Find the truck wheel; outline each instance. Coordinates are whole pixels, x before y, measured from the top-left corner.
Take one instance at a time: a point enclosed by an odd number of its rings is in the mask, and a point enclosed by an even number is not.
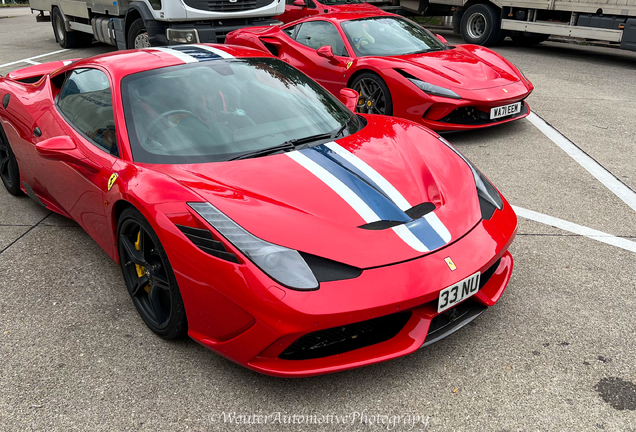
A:
[[[62,14],[58,8],[54,8],[52,15],[52,24],[56,40],[62,48],[74,48],[87,47],[91,45],[93,40],[92,34],[75,31],[66,31]]]
[[[127,38],[127,49],[136,49],[147,48],[151,46],[147,30],[142,18],[137,18],[131,25],[128,31]]]
[[[542,34],[527,32],[515,32],[510,36],[514,43],[518,45],[525,46],[535,45],[545,41],[552,35],[546,34]]]
[[[499,12],[497,8],[486,4],[475,4],[467,9],[463,14],[461,21],[460,29],[463,40],[467,43],[488,46],[494,45],[502,41],[505,37],[505,33],[501,30]]]

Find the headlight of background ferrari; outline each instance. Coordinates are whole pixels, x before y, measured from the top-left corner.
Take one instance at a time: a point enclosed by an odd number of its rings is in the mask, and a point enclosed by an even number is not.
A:
[[[449,142],[440,136],[439,140],[447,146],[463,160],[465,161],[470,168],[473,174],[479,198],[482,215],[483,219],[490,219],[496,208],[500,210],[503,208],[503,201],[501,196],[497,190],[487,178]]]
[[[319,284],[309,266],[297,251],[267,242],[251,234],[209,203],[188,203],[188,205],[202,217],[262,270],[272,278],[282,284],[291,288],[309,290],[318,288]]]
[[[456,99],[461,99],[461,96],[449,89],[431,84],[427,82],[418,79],[412,78],[406,78],[410,81],[417,86],[423,91],[428,94],[433,95]]]

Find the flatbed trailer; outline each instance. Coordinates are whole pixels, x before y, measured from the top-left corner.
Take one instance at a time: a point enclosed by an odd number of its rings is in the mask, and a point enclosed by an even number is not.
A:
[[[495,45],[508,36],[518,43],[524,45],[536,44],[546,40],[551,35],[565,36],[604,41],[619,45],[621,49],[636,51],[636,0],[394,0],[390,3],[380,0],[368,0],[373,4],[384,4],[394,7],[399,5],[406,12],[417,15],[434,16],[453,16],[454,30],[461,34],[465,42],[487,46]]]

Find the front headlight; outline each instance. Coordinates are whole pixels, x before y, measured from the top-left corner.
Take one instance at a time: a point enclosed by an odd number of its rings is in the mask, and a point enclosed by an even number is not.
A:
[[[442,142],[454,152],[463,160],[465,161],[470,168],[473,174],[481,207],[482,217],[489,220],[496,209],[501,210],[503,209],[503,199],[495,187],[482,173],[451,144],[443,138],[439,136],[439,140]]]
[[[428,94],[438,96],[456,99],[461,99],[461,96],[449,89],[439,86],[433,85],[427,82],[418,79],[412,78],[406,78],[411,82],[423,91]]]
[[[317,289],[319,285],[313,273],[305,261],[297,251],[270,243],[255,236],[248,232],[209,203],[196,202],[187,204],[211,225],[256,265],[273,279],[285,286],[296,289],[309,290]]]

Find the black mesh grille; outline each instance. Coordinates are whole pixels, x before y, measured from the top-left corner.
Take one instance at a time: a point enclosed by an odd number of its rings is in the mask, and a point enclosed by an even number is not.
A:
[[[318,282],[326,282],[356,278],[362,274],[362,270],[356,267],[351,266],[335,261],[302,252],[299,252],[314,274]]]
[[[285,360],[303,360],[319,358],[340,354],[357,349],[386,341],[396,336],[406,324],[411,316],[411,312],[403,312],[365,321],[319,331],[303,336],[290,345],[279,357]]]
[[[215,239],[209,231],[201,229],[178,225],[176,225],[192,243],[193,243],[200,249],[210,255],[229,261],[236,263],[240,263],[235,254],[228,252],[223,243]]]
[[[228,12],[250,10],[268,5],[272,1],[268,0],[234,0],[236,1],[228,0],[184,0],[187,5],[193,8],[201,10],[223,12]]]
[[[528,110],[527,105],[522,101],[521,111],[519,113],[491,120],[490,117],[490,112],[484,112],[479,110],[474,107],[461,107],[454,110],[447,116],[442,119],[437,121],[445,123],[468,125],[484,125],[503,121],[521,116],[526,114]]]

